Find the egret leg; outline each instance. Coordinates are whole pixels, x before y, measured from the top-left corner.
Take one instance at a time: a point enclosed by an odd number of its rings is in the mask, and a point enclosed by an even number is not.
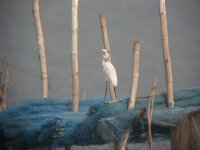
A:
[[[116,100],[116,87],[114,87],[115,98]]]
[[[107,83],[108,81],[106,79],[106,85],[105,92],[104,99],[106,99],[107,91]]]

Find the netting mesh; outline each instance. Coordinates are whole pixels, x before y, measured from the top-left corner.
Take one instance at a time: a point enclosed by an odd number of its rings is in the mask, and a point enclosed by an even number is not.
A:
[[[16,149],[25,149],[34,147],[38,145],[43,148],[50,145],[54,148],[69,145],[78,145],[103,144],[108,143],[120,138],[129,128],[130,130],[129,142],[145,142],[147,130],[146,115],[145,115],[140,118],[138,123],[133,125],[133,119],[139,116],[140,112],[148,106],[148,98],[141,98],[137,99],[135,110],[127,110],[127,106],[128,98],[123,97],[123,100],[115,103],[106,103],[104,99],[89,99],[80,101],[80,110],[76,113],[71,112],[72,101],[63,99],[32,99],[16,106],[12,106],[5,111],[0,113],[0,140],[3,144],[4,147],[13,147]],[[175,125],[177,121],[187,113],[199,110],[200,102],[200,88],[183,90],[174,92],[175,104],[176,107],[167,109],[165,104],[166,98],[166,94],[160,94],[155,97],[155,101],[152,122],[152,132],[159,140],[162,137],[166,138],[169,134],[169,128]]]

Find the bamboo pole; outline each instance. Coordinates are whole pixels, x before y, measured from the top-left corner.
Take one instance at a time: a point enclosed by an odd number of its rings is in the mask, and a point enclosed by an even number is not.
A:
[[[6,66],[6,61],[5,63],[6,57],[2,57],[4,58],[2,59],[0,65],[1,63],[0,70],[1,68],[0,73],[0,83],[1,83],[3,76]]]
[[[73,88],[72,92],[73,100],[73,111],[76,112],[78,111],[79,107],[79,81],[78,64],[78,2],[80,1],[76,0],[72,0],[72,80]]]
[[[104,49],[106,49],[108,53],[108,61],[112,62],[111,61],[111,53],[108,34],[106,23],[106,19],[104,14],[102,10],[99,14],[101,28],[103,41],[104,47]],[[112,100],[114,100],[112,101],[116,100],[115,92],[114,91],[114,87],[110,81],[109,83],[110,95]]]
[[[38,49],[40,62],[41,78],[42,84],[41,82],[42,89],[42,93],[41,91],[42,98],[47,98],[48,96],[48,76],[47,71],[46,56],[45,52],[44,39],[42,27],[40,15],[39,2],[39,0],[33,0],[33,12],[35,24],[36,30],[37,31],[36,33],[38,45]]]
[[[3,100],[4,96],[4,84],[1,83],[4,83],[3,78],[4,78],[4,74],[5,70],[4,71],[5,65],[5,57],[2,61],[1,59],[0,66],[0,112],[4,110]]]
[[[5,61],[5,57],[4,60],[2,62],[0,70],[1,68],[2,70],[1,69],[0,84],[0,111],[5,111],[6,109],[6,97],[9,84],[10,78],[9,70],[8,66]],[[2,86],[1,84],[2,82]]]
[[[190,133],[191,131],[190,135],[191,139],[190,137],[190,145],[191,149],[200,149],[200,133],[198,125],[194,116],[192,117],[190,117],[190,129],[191,129]]]
[[[138,79],[139,77],[139,61],[140,45],[140,41],[134,41],[133,57],[133,66],[132,81],[131,90],[130,99],[128,105],[128,109],[132,109],[134,108],[137,94]]]
[[[172,107],[174,106],[173,89],[173,82],[172,73],[171,60],[169,50],[168,35],[167,24],[166,9],[165,0],[160,0],[160,14],[161,30],[162,42],[163,52],[163,56],[165,67],[165,75],[166,81],[167,97],[167,103],[168,107]]]
[[[149,150],[152,150],[152,137],[151,128],[152,116],[153,112],[154,100],[155,93],[157,81],[157,75],[154,82],[153,88],[151,89],[150,96],[148,104],[147,113],[147,117],[148,131],[148,140]]]
[[[142,118],[146,113],[146,110],[144,109],[142,109],[137,117],[133,118],[133,120],[131,124],[126,131],[124,131],[120,137],[121,138],[116,138],[114,141],[114,150],[126,150],[128,149],[126,145],[127,145],[127,143],[129,136],[130,130],[134,131],[134,128],[131,127],[136,127],[140,125],[140,122]],[[115,134],[112,136],[116,136]]]
[[[124,133],[120,139],[119,141],[119,139],[114,141],[114,150],[127,150],[128,149],[126,145],[127,145],[127,141],[129,136],[130,129],[129,127],[125,133]]]
[[[6,67],[5,80],[4,86],[4,90],[2,91],[4,91],[3,96],[3,103],[2,101],[3,111],[7,110],[6,109],[6,97],[8,88],[9,80],[9,69],[10,68]]]

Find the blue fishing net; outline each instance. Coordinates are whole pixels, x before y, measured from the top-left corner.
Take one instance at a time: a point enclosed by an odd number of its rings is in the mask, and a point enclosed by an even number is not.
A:
[[[0,112],[0,145],[5,148],[24,149],[38,147],[38,146],[42,148],[51,146],[49,147],[53,148],[69,145],[77,145],[104,144],[118,139],[130,129],[129,142],[135,142],[144,141],[145,138],[141,139],[141,135],[146,134],[147,130],[146,115],[143,116],[138,123],[133,126],[133,119],[138,116],[143,109],[147,108],[148,102],[148,98],[138,98],[134,110],[127,110],[128,97],[121,97],[120,101],[112,103],[107,103],[108,99],[97,98],[91,99],[80,100],[80,107],[79,112],[72,112],[72,100],[60,99],[30,99],[18,105],[9,107],[5,112]],[[187,113],[199,110],[200,102],[200,91],[199,87],[194,89],[180,90],[174,92],[175,106],[174,108],[166,108],[166,96],[164,92],[155,97],[152,125],[153,133],[155,130],[155,135],[169,135],[169,128],[176,125],[176,122]]]

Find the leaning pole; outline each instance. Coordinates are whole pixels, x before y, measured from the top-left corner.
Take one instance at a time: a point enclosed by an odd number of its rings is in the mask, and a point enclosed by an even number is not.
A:
[[[42,86],[42,90],[41,92],[42,98],[47,98],[48,96],[48,78],[47,69],[46,56],[45,52],[44,39],[42,27],[40,15],[39,4],[39,0],[33,0],[33,12],[35,24],[36,30],[37,40],[38,44],[38,48],[40,64],[41,76]]]
[[[107,51],[108,53],[108,61],[111,62],[111,52],[110,47],[108,34],[106,22],[106,18],[102,10],[99,14],[100,24],[101,26],[102,36],[104,47]],[[114,90],[114,86],[109,82],[110,95],[112,100],[113,101],[117,100],[116,99],[116,96]]]

